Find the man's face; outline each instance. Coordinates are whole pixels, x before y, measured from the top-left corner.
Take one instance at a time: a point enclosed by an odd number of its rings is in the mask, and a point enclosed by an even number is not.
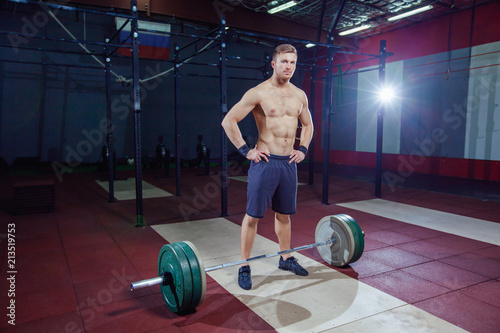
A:
[[[296,68],[297,55],[294,53],[281,53],[276,56],[275,60],[271,63],[275,73],[279,78],[284,79],[290,79],[293,75]]]

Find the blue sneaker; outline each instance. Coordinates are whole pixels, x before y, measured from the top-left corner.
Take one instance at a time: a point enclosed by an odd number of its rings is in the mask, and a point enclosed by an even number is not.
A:
[[[245,265],[247,266],[243,266],[239,269],[238,278],[238,283],[241,288],[246,290],[250,290],[252,286],[251,275],[251,270],[249,265]]]
[[[279,269],[293,272],[297,275],[304,276],[308,276],[308,272],[299,264],[297,259],[292,256],[285,260],[280,256],[279,267]]]

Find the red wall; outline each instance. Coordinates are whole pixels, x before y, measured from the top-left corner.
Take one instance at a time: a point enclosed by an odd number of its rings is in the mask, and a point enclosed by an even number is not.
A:
[[[500,181],[500,161],[496,161],[465,159],[426,156],[422,157],[413,155],[383,154],[382,164],[384,170],[392,170],[403,175],[418,173],[455,177]],[[374,153],[335,150],[330,152],[330,161],[337,164],[341,164],[375,168],[376,154]],[[320,150],[315,156],[323,154]]]
[[[387,51],[395,54],[386,61],[394,62],[448,51],[449,23],[450,18],[448,15],[406,28],[379,35],[359,41],[359,48],[355,52],[374,54],[378,54],[381,40],[387,40]],[[417,158],[408,155],[384,154],[383,159],[383,168],[393,170],[403,169],[409,165],[414,168],[413,172],[439,175],[500,181],[500,161],[476,160],[425,156],[424,160],[415,163]],[[494,2],[484,5],[476,6],[475,13],[472,46],[500,41],[500,2]],[[471,15],[472,10],[467,10],[452,14],[451,49],[469,48]],[[344,151],[332,151],[330,153],[330,161],[334,163],[358,166],[375,167],[375,153]],[[322,82],[317,81],[315,90],[316,96],[315,101],[309,101],[315,105],[315,124],[321,124],[322,96]],[[317,125],[315,129],[315,154],[314,159],[318,161],[323,159],[323,152],[321,148],[321,126]],[[337,54],[334,59],[335,66],[357,60],[366,59],[366,57],[354,55]],[[379,64],[377,59],[356,64],[352,69]],[[307,74],[302,87],[310,97],[310,80]],[[407,164],[410,160],[414,163]],[[343,66],[343,70],[348,68]]]

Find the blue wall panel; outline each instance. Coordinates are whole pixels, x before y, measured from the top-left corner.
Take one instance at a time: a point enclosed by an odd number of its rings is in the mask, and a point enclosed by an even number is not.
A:
[[[427,156],[436,156],[458,158],[463,158],[463,150],[465,139],[465,122],[459,125],[453,118],[453,112],[458,108],[465,106],[468,86],[467,70],[468,66],[468,59],[462,59],[449,62],[447,52],[435,55],[407,60],[404,64],[404,88],[402,105],[401,144],[400,153],[405,154],[415,154]],[[451,59],[460,58],[468,55],[467,49],[452,52]],[[449,67],[451,72],[446,73]]]
[[[355,151],[356,145],[356,120],[358,76],[356,70],[351,74],[340,77],[334,77],[333,83],[333,90],[332,94],[333,100],[333,113],[331,119],[331,141],[330,148],[336,150]],[[328,92],[324,90],[323,94],[325,97]],[[327,84],[323,84],[324,88]]]

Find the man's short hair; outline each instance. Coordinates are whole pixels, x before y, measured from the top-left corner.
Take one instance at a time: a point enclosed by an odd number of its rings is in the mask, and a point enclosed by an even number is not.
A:
[[[273,60],[275,61],[277,56],[280,54],[285,53],[293,53],[297,56],[297,52],[294,46],[289,44],[282,44],[278,46],[277,46],[274,51],[273,54]]]

